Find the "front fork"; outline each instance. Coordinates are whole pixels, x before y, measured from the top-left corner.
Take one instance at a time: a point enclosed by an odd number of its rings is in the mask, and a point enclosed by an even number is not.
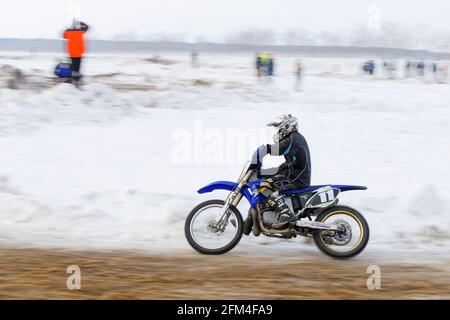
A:
[[[248,170],[248,171],[243,178],[239,180],[239,183],[235,190],[230,193],[225,200],[225,203],[223,207],[220,215],[218,218],[211,222],[211,227],[223,232],[227,226],[229,217],[231,213],[229,209],[231,205],[237,207],[243,196],[241,192],[242,188],[245,186],[253,172],[252,170]]]

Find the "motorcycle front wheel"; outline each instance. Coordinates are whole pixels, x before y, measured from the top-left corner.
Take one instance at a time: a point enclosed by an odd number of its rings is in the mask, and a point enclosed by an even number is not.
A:
[[[216,255],[223,254],[234,248],[239,242],[243,233],[243,221],[240,213],[233,205],[228,209],[229,217],[224,230],[218,230],[211,225],[213,221],[221,216],[223,207],[225,203],[223,200],[209,200],[198,205],[190,212],[185,221],[185,235],[188,242],[198,253]]]
[[[319,249],[326,254],[334,258],[342,259],[354,257],[363,251],[367,244],[369,239],[369,227],[364,217],[358,211],[346,206],[333,206],[323,211],[317,216],[316,221],[329,224],[336,224],[342,226],[342,231],[331,234],[327,231],[319,231],[313,234],[313,240]]]

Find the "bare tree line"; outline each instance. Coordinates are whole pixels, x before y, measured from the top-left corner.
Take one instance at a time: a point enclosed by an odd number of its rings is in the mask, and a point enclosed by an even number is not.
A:
[[[410,28],[394,23],[390,22],[385,24],[378,30],[370,30],[364,25],[359,26],[348,32],[336,31],[315,31],[304,28],[293,29],[280,32],[267,28],[243,30],[238,32],[230,33],[221,40],[200,36],[190,37],[181,33],[156,33],[143,35],[132,32],[124,32],[113,37],[112,40],[141,41],[161,41],[184,42],[214,42],[230,44],[269,45],[293,45],[314,46],[318,45],[327,46],[348,46],[381,47],[427,50],[450,52],[450,32],[432,30],[424,26],[418,26],[414,28]]]
[[[387,23],[379,30],[371,30],[363,26],[346,33],[342,32],[320,31],[316,32],[308,29],[295,29],[277,33],[271,30],[247,30],[231,35],[225,39],[225,43],[239,43],[257,45],[267,44],[268,45],[307,45],[352,46],[385,47],[427,50],[450,51],[450,32],[440,31],[437,32],[422,26],[415,28],[407,28],[394,23]]]

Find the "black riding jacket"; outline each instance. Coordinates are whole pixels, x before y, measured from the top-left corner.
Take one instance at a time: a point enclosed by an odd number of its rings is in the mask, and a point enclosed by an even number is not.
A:
[[[270,145],[267,145],[267,153],[275,156],[279,156],[283,155],[285,157],[286,161],[278,167],[277,174],[281,174],[285,175],[293,182],[300,183],[304,185],[310,185],[311,179],[311,161],[309,148],[306,140],[303,135],[298,132],[293,132],[278,143]]]

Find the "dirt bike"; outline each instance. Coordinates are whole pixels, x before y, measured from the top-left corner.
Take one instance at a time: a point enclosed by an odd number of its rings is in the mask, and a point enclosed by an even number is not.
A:
[[[364,217],[356,210],[346,206],[338,205],[338,195],[342,192],[354,190],[367,190],[366,186],[342,185],[317,185],[295,190],[289,190],[282,193],[288,206],[295,215],[298,220],[280,227],[279,216],[266,202],[266,197],[259,192],[261,180],[257,170],[250,169],[251,165],[247,162],[237,182],[223,181],[216,181],[198,190],[198,193],[203,194],[218,190],[226,190],[230,191],[225,200],[210,200],[197,205],[189,214],[185,222],[185,235],[190,245],[197,251],[203,254],[223,254],[234,248],[239,242],[243,234],[244,223],[242,216],[237,207],[244,196],[250,205],[249,213],[254,221],[252,231],[255,236],[262,234],[268,237],[273,237],[289,239],[298,236],[311,237],[319,249],[326,254],[334,258],[349,258],[357,255],[363,251],[369,241],[369,227]]]

